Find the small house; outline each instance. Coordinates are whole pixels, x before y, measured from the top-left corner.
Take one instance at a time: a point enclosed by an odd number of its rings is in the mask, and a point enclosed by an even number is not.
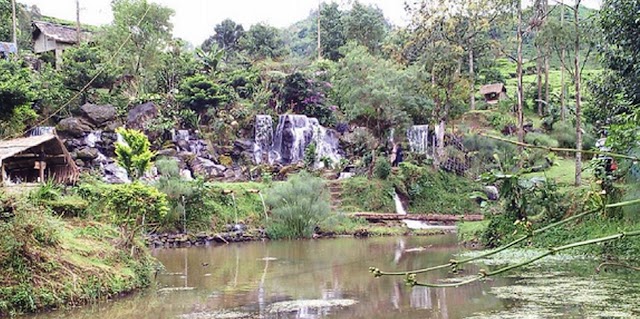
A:
[[[492,84],[485,85],[480,88],[480,92],[484,97],[486,103],[491,104],[497,104],[501,100],[508,99],[506,86],[502,83],[496,83]]]
[[[48,180],[52,180],[58,183],[72,183],[76,182],[79,176],[79,170],[74,161],[62,142],[56,134],[46,133],[41,135],[27,137],[8,140],[0,141],[0,185],[8,185],[22,183],[31,183],[44,182]]]
[[[64,50],[79,43],[80,37],[83,39],[87,39],[91,34],[82,31],[79,38],[79,36],[76,28],[68,26],[39,21],[34,21],[33,24],[32,38],[34,45],[34,53],[41,53],[54,51],[56,60],[56,67],[60,69],[62,62],[62,54]]]

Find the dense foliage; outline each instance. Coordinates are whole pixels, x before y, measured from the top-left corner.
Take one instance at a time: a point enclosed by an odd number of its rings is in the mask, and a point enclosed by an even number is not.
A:
[[[285,238],[310,238],[314,232],[315,228],[328,217],[330,209],[329,205],[328,196],[322,180],[311,176],[307,173],[301,173],[301,174],[290,177],[288,181],[274,186],[267,194],[266,201],[271,209],[271,216],[267,224],[267,233],[269,237],[274,239]]]

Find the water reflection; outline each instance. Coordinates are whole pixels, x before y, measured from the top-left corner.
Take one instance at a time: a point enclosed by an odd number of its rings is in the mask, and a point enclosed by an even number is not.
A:
[[[315,241],[293,241],[258,243],[154,251],[154,255],[164,264],[165,270],[158,278],[157,288],[117,301],[69,311],[38,315],[33,318],[103,318],[118,319],[141,318],[200,318],[195,314],[210,314],[232,311],[262,318],[461,318],[481,311],[501,310],[505,307],[499,299],[483,293],[490,285],[480,283],[467,287],[449,290],[420,287],[410,288],[405,286],[402,277],[373,278],[367,270],[369,266],[375,265],[389,269],[407,269],[427,267],[446,262],[458,251],[454,236],[441,237],[375,238],[363,240],[350,238]],[[288,305],[295,312],[273,313],[275,304],[281,301],[302,301]],[[449,276],[445,270],[421,277],[430,281]],[[331,304],[355,300],[356,304],[342,307]],[[406,251],[416,247],[429,247],[422,251]],[[478,271],[471,266],[468,271],[473,273]]]

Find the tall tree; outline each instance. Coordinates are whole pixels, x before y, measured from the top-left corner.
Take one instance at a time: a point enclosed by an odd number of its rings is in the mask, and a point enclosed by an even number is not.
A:
[[[214,27],[214,34],[205,40],[202,45],[202,49],[207,53],[215,42],[220,49],[230,52],[236,52],[239,48],[239,42],[245,32],[245,31],[242,25],[237,23],[230,19],[225,19]]]
[[[369,53],[366,47],[351,42],[344,47],[345,56],[340,62],[340,67],[335,77],[334,86],[341,109],[349,121],[370,129],[379,141],[384,140],[393,128],[400,129],[408,124],[410,120],[400,100],[403,95],[402,91],[404,83],[399,66],[388,60],[382,59]]]
[[[602,6],[600,24],[602,26],[604,38],[607,44],[603,59],[605,65],[619,77],[619,81],[613,81],[611,82],[617,84],[608,88],[613,93],[621,93],[634,105],[640,105],[640,40],[640,19],[638,19],[638,12],[640,12],[640,2],[633,0],[605,0]]]
[[[415,7],[411,10],[412,22],[410,27],[413,31],[410,42],[418,47],[421,53],[415,63],[419,63],[431,76],[431,81],[427,80],[423,85],[427,94],[433,101],[434,105],[431,117],[438,122],[437,138],[439,147],[436,158],[436,165],[444,157],[444,135],[447,122],[459,115],[466,107],[465,102],[469,96],[469,81],[462,73],[462,65],[467,56],[464,51],[469,39],[475,37],[474,32],[469,32],[469,26],[457,11],[449,11],[447,7],[449,3],[439,0],[421,1],[419,6]]]
[[[272,59],[278,58],[284,55],[286,51],[279,29],[265,24],[260,23],[252,26],[250,28],[241,39],[240,44],[243,49],[255,60]]]
[[[321,47],[322,57],[335,61],[342,57],[339,50],[342,46],[346,44],[343,14],[336,2],[332,2],[329,4],[322,4],[320,14],[321,18],[320,21]]]
[[[133,75],[139,84],[139,88],[144,92],[150,89],[149,84],[153,82],[151,77],[158,65],[160,54],[172,38],[172,25],[169,20],[175,12],[171,9],[155,3],[151,3],[146,0],[112,0],[112,8],[114,17],[112,24],[106,27],[101,37],[96,41],[103,50],[115,56],[117,65],[122,66],[126,74]],[[119,54],[115,52],[122,44],[122,50]]]
[[[580,64],[581,34],[579,12],[581,0],[576,0],[573,8],[574,14],[574,27],[575,31],[574,50],[574,73],[575,95],[576,103],[575,107],[576,125],[576,149],[579,151],[576,153],[575,164],[575,186],[581,186],[582,182],[582,155],[581,151],[583,146],[581,118],[582,117],[581,106],[581,73]]]
[[[347,41],[355,41],[359,44],[368,48],[369,52],[374,53],[378,52],[385,37],[388,23],[386,21],[382,10],[377,7],[370,5],[365,5],[356,0],[353,4],[351,9],[345,17],[345,31]]]

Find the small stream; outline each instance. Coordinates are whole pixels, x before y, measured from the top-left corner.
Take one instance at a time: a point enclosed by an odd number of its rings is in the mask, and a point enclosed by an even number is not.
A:
[[[121,299],[75,309],[31,316],[38,319],[68,318],[72,319],[97,318],[121,319],[140,318],[174,318],[185,319],[234,318],[529,318],[590,318],[639,317],[640,299],[634,273],[595,274],[586,260],[552,260],[557,266],[540,265],[517,274],[456,288],[438,289],[405,286],[402,277],[373,278],[367,270],[370,265],[390,270],[426,267],[448,262],[455,254],[463,253],[454,235],[426,237],[393,237],[364,239],[344,238],[320,240],[259,242],[218,246],[155,250],[153,254],[165,265],[165,270],[158,275],[156,287]],[[431,282],[452,276],[445,270],[420,277]],[[487,265],[468,265],[460,276],[476,274],[481,267],[496,267],[487,261]],[[564,267],[569,264],[580,264],[581,268]]]

